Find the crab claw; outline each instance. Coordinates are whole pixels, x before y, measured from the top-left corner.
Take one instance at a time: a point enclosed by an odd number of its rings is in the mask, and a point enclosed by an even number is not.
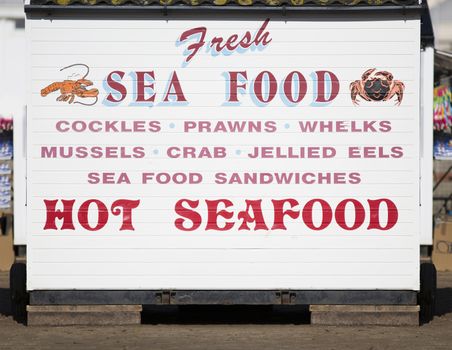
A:
[[[397,101],[395,104],[395,106],[400,106],[403,99],[405,86],[403,82],[397,80],[393,82],[393,85],[389,93],[385,99],[383,100],[390,100],[390,99],[395,96],[397,97]]]
[[[396,106],[400,106],[402,101],[403,96],[403,92],[402,94],[402,98],[397,92],[397,99],[395,104],[393,105]]]
[[[352,102],[355,106],[359,105],[357,98],[358,95],[360,95],[360,83],[359,81],[355,81],[350,84],[351,98]]]
[[[393,80],[393,76],[392,73],[385,71],[381,71],[377,73],[377,74],[385,77],[388,81],[392,81]]]
[[[366,79],[377,69],[375,68],[371,68],[373,69],[369,69],[363,73],[361,79],[362,77],[362,81],[368,80]]]

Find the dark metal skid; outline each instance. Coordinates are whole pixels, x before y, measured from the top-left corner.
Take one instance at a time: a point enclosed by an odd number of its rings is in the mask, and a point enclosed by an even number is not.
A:
[[[373,290],[295,290],[285,291],[281,290],[261,291],[242,291],[186,290],[115,290],[39,290],[30,292],[30,305],[144,305],[269,305],[321,305],[329,304],[352,305],[417,305],[417,291]]]

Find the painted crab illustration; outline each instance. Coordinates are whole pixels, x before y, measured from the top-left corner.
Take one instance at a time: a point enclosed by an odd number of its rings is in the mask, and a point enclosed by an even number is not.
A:
[[[405,86],[403,82],[393,79],[393,74],[386,71],[376,71],[375,67],[364,72],[360,80],[356,80],[350,84],[351,98],[354,105],[358,105],[358,96],[362,98],[366,101],[387,101],[391,99],[395,96],[397,97],[396,105],[399,106],[402,102]]]

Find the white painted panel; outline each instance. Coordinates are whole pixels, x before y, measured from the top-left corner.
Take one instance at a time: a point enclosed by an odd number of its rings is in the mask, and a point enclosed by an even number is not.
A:
[[[14,158],[13,162],[14,170],[14,214],[15,218],[14,223],[14,245],[26,245],[27,241],[27,229],[26,190],[27,181],[26,178],[26,111],[24,107],[21,108],[18,108],[14,116],[14,129],[13,142]]]
[[[433,195],[432,191],[433,187],[433,132],[432,128],[433,114],[433,95],[434,73],[434,47],[426,47],[421,53],[421,76],[420,80],[421,94],[421,160],[420,164],[421,168],[421,204],[420,208],[421,212],[420,244],[425,245],[433,245]]]
[[[214,19],[186,20],[164,20],[29,20],[28,33],[30,52],[28,163],[30,169],[28,187],[28,289],[394,289],[419,289],[419,19],[334,21],[320,20],[311,21],[270,19],[268,27],[270,42],[257,48],[213,55],[205,46],[188,64],[184,64],[186,44],[176,45],[181,33],[188,29],[203,26],[207,27],[206,43],[216,36],[243,35],[248,29],[254,36],[266,18],[239,21]],[[404,82],[404,92],[400,107],[395,105],[396,100],[367,102],[359,96],[360,106],[353,106],[349,86],[370,68],[391,73],[394,80]],[[300,102],[291,104],[284,100],[281,89],[270,103],[257,103],[252,88],[255,77],[263,70],[273,73],[280,88],[289,72],[298,71],[306,78],[306,95]],[[58,90],[42,97],[40,90],[54,82],[79,79],[86,73],[83,67],[61,69],[74,63],[85,63],[90,69],[87,77],[99,91],[98,100],[92,107],[57,100]],[[89,208],[86,227],[80,205],[91,198],[105,202],[107,213],[116,199],[140,200],[131,214],[132,229],[120,230],[124,217],[110,212],[105,226],[97,230],[98,214],[93,203]],[[317,94],[315,71],[333,71],[339,85],[337,96],[330,103],[314,102]],[[241,104],[227,103],[225,74],[229,71],[247,71],[247,90],[238,94]],[[138,103],[135,71],[154,71],[155,103]],[[50,218],[44,201],[59,200],[56,209],[63,210],[62,200],[74,200],[73,229],[60,230],[63,220]],[[112,71],[124,71],[122,82],[128,92],[123,102],[115,103],[106,101],[111,92],[106,79]],[[187,103],[162,103],[173,70],[177,73]],[[255,222],[241,227],[247,206],[245,200],[260,200],[264,226],[255,231]],[[183,230],[195,222],[186,220],[182,228],[178,223],[188,211],[176,211],[176,203],[182,199],[192,200],[200,226],[192,231]],[[91,184],[89,172],[125,172],[128,180],[119,184]],[[226,156],[171,158],[173,147],[190,147],[212,153],[220,147]],[[234,225],[224,232],[211,226],[214,209],[208,201],[227,200],[231,218],[218,217],[218,226]],[[388,225],[385,204],[380,211],[380,228],[373,226],[378,215],[371,207],[379,199],[389,200],[396,208],[397,218]],[[272,200],[293,199],[293,218],[285,214],[283,227],[273,220],[278,206]],[[199,184],[163,184],[162,173],[202,176]],[[356,213],[350,202],[343,211],[335,209],[349,197],[359,201],[364,214],[361,225],[352,228]],[[308,122],[323,123],[323,130],[301,131]],[[336,152],[332,157],[314,155],[326,147]],[[323,199],[325,204],[323,214],[319,203],[309,208],[311,199]],[[246,123],[242,132],[230,130],[232,123]],[[358,155],[368,151],[368,157],[352,158],[351,146]],[[92,103],[94,99],[75,97],[74,102]],[[140,147],[143,157],[133,158],[134,147]],[[85,123],[91,123],[95,130],[79,130]],[[255,158],[256,147],[268,147]],[[142,173],[154,173],[145,184]],[[302,155],[309,149],[315,153],[311,158]],[[259,211],[255,201],[255,211],[249,209],[250,218]],[[136,122],[145,129],[130,130]],[[320,229],[322,218],[331,222]],[[158,130],[148,128],[158,123]],[[225,209],[223,201],[218,210]],[[284,210],[291,208],[287,201]]]
[[[25,91],[26,85],[26,43],[25,32],[23,28],[17,28],[15,18],[23,17],[23,8],[19,6],[16,8],[0,8],[0,43],[0,79],[3,87],[0,91],[0,114],[13,118],[14,127],[13,148],[14,155],[13,164],[14,169],[13,173],[14,199],[14,245],[22,245],[26,244],[26,165],[25,142],[26,137],[25,132],[25,102],[26,95]]]

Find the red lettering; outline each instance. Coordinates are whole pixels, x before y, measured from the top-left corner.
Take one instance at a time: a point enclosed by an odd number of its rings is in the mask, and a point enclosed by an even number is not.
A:
[[[262,25],[258,31],[254,42],[257,45],[261,44],[264,46],[271,42],[272,40],[273,39],[269,38],[270,33],[267,31],[266,32],[266,27],[267,27],[270,20],[271,19],[267,18]],[[264,32],[265,30],[265,34]]]
[[[121,96],[119,99],[115,99],[112,94],[110,92],[106,99],[110,102],[118,103],[122,101],[126,98],[127,94],[127,90],[125,86],[119,82],[114,79],[113,80],[113,75],[118,75],[121,81],[125,74],[123,71],[112,71],[108,76],[106,80],[107,85],[112,89],[121,94]]]
[[[246,207],[245,211],[238,212],[238,219],[243,221],[241,225],[240,224],[239,230],[250,230],[248,223],[255,223],[254,231],[259,230],[268,230],[265,220],[262,213],[261,204],[262,200],[246,200]],[[253,212],[254,217],[249,214],[251,208]]]
[[[246,49],[253,45],[257,46],[267,46],[272,40],[270,34],[267,28],[270,19],[266,19],[261,26],[252,40],[250,31],[246,31],[242,38],[238,41],[240,35],[236,34],[231,35],[226,41],[223,37],[217,36],[210,41],[210,46],[214,51],[218,53],[225,49],[232,51],[236,50],[239,47]],[[207,31],[206,27],[196,27],[198,28],[193,28],[182,33],[179,39],[179,42],[183,42],[193,36],[200,36],[196,39],[197,41],[187,47],[189,54],[185,60],[188,63],[201,49],[205,44],[205,38]]]
[[[367,229],[388,230],[396,225],[398,218],[398,211],[396,205],[389,199],[368,200],[369,207],[363,205],[358,199],[348,198],[341,201],[333,208],[326,200],[317,198],[307,201],[301,211],[295,208],[300,204],[296,199],[288,198],[279,200],[271,199],[273,206],[273,224],[270,229],[266,222],[265,214],[262,209],[262,200],[245,200],[245,209],[240,211],[234,208],[234,203],[227,199],[205,200],[207,218],[204,230],[229,231],[238,223],[238,230],[262,230],[266,231],[275,230],[287,230],[285,223],[286,216],[293,220],[303,217],[301,221],[308,229],[316,231],[324,230],[334,222],[343,230],[350,231],[360,229],[364,224],[367,214],[367,210],[370,209],[370,223]],[[175,222],[177,229],[184,231],[192,231],[201,227],[203,217],[194,209],[198,209],[199,201],[191,201],[187,199],[181,199],[176,203],[175,210],[180,217]],[[387,206],[387,223],[382,223],[380,217],[382,203]],[[290,206],[285,210],[286,202]],[[188,220],[191,224],[186,226]],[[364,234],[366,231],[361,229]]]
[[[331,223],[333,214],[332,215],[332,210],[329,204],[325,200],[319,199],[315,199],[308,201],[304,207],[302,212],[302,216],[303,220],[307,227],[313,230],[323,230]],[[313,207],[316,202],[320,203],[322,210],[322,221],[320,226],[316,227],[313,222]]]
[[[169,96],[176,96],[176,100],[173,102],[185,102],[187,101],[183,93],[178,76],[177,75],[176,71],[174,71],[169,83],[165,96],[163,100],[165,102],[169,102]],[[174,92],[171,91],[174,89]]]
[[[108,221],[108,210],[104,203],[95,199],[91,199],[84,202],[80,207],[78,213],[78,219],[81,226],[85,229],[89,231],[97,231],[101,229],[105,226]],[[98,217],[96,226],[91,227],[88,220],[88,215],[90,210],[90,206],[93,202],[97,207]]]
[[[294,211],[289,209],[284,211],[284,205],[286,202],[290,204],[290,208],[293,208],[299,204],[297,200],[293,199],[284,199],[282,200],[272,200],[273,205],[274,209],[274,220],[273,224],[272,229],[273,230],[279,229],[286,230],[286,227],[284,223],[284,218],[287,214],[291,219],[297,219],[299,216],[299,211]]]
[[[238,90],[239,88],[243,90],[246,88],[246,83],[238,84],[239,75],[245,79],[246,81],[247,77],[247,72],[245,71],[240,71],[236,72],[232,71],[234,72],[228,72],[229,76],[229,94],[228,92],[229,97],[228,102],[238,102]]]
[[[211,40],[210,47],[215,49],[216,52],[220,52],[224,47],[225,46],[221,47],[221,44],[223,40],[223,38],[219,37],[215,37]]]
[[[137,83],[136,81],[137,87],[137,95],[136,102],[154,102],[155,98],[154,85],[155,78],[154,71],[144,72],[137,71],[136,73]],[[150,88],[152,89],[152,93],[150,97],[146,99],[145,96],[145,90],[146,88]],[[145,77],[148,76],[152,78],[152,83],[151,83],[147,85],[145,83]]]
[[[180,43],[186,40],[190,37],[192,36],[199,35],[199,37],[198,41],[192,44],[187,47],[187,50],[191,50],[191,52],[187,57],[185,61],[185,62],[189,62],[197,53],[203,46],[205,43],[206,28],[204,27],[198,27],[186,31],[182,33],[179,39]]]
[[[307,83],[304,77],[301,73],[297,71],[292,71],[294,72],[289,73],[285,79],[283,85],[284,93],[286,97],[290,102],[294,103],[298,103],[303,99],[306,94],[307,90]],[[293,80],[296,75],[298,82],[298,96],[296,99],[293,95],[292,87],[293,83]]]
[[[181,199],[176,203],[175,207],[175,211],[178,215],[184,218],[179,218],[175,220],[175,225],[179,230],[186,231],[193,231],[199,228],[201,224],[202,220],[201,216],[195,211],[191,209],[197,208],[199,204],[199,200],[193,201],[186,199]],[[188,227],[184,227],[185,219],[191,220],[192,225]],[[183,207],[185,202],[190,208]]]
[[[249,31],[247,31],[242,39],[240,40],[239,45],[241,47],[245,49],[249,48],[252,44],[251,37],[251,35]]]
[[[233,212],[225,211],[227,210],[222,210],[218,211],[219,204],[224,204],[225,208],[233,206],[232,202],[226,199],[220,199],[218,200],[206,200],[208,216],[206,230],[226,231],[231,229],[235,224],[232,222],[226,222],[224,227],[219,227],[217,221],[219,216],[226,219],[231,219],[233,216]]]
[[[334,73],[327,71],[316,71],[317,79],[317,96],[315,102],[325,103],[330,102],[336,98],[339,92],[340,84],[339,86],[339,81],[337,77]],[[330,82],[330,89],[331,89],[328,99],[326,96],[326,81]]]
[[[365,217],[365,213],[364,206],[358,201],[354,199],[346,199],[341,201],[336,208],[335,213],[335,219],[338,225],[342,228],[346,230],[354,230],[360,227],[364,223]],[[355,215],[354,222],[352,226],[347,226],[345,217],[346,207],[348,203],[352,203],[354,207]]]
[[[368,229],[376,229],[385,231],[390,229],[395,226],[398,220],[398,210],[395,204],[391,200],[387,199],[378,199],[376,200],[368,200],[369,205],[370,209],[370,221]],[[387,207],[387,221],[386,226],[382,226],[380,220],[380,204],[385,203]]]
[[[277,82],[275,76],[271,72],[267,71],[262,71],[264,72],[259,73],[255,80],[253,88],[255,96],[260,102],[265,103],[272,101],[275,96],[277,92]],[[264,74],[269,78],[265,81],[268,83],[268,95],[265,99],[263,95],[263,90]]]
[[[232,51],[236,49],[240,43],[241,42],[237,43],[239,44],[233,45],[237,40],[239,35],[235,34],[231,36],[230,36],[227,41],[225,45],[225,46],[228,50]]]
[[[120,199],[113,202],[111,206],[111,210],[112,214],[116,216],[122,214],[122,226],[120,227],[120,231],[125,230],[129,230],[134,231],[134,227],[132,223],[132,209],[137,208],[140,203],[140,200],[132,200]]]
[[[56,207],[58,200],[44,200],[46,208],[46,222],[43,229],[46,230],[57,230],[56,219],[63,220],[61,231],[66,229],[71,230],[75,230],[73,222],[72,214],[73,206],[76,200],[62,200],[63,210],[57,210]]]

